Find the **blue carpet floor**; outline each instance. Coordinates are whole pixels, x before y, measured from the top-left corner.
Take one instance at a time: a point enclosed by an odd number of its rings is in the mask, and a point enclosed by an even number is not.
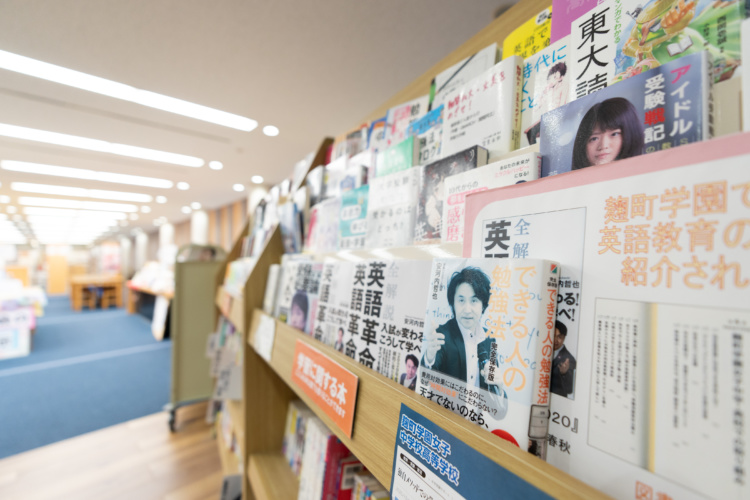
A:
[[[0,361],[0,459],[8,456],[160,411],[169,400],[171,361],[171,341],[156,342],[151,334],[149,322],[137,315],[129,315],[122,309],[73,312],[67,297],[51,297],[44,317],[39,319],[31,356]]]

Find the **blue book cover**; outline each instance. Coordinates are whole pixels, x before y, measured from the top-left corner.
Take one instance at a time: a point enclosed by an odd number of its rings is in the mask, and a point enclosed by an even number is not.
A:
[[[350,190],[342,194],[339,231],[339,248],[343,250],[355,249],[364,247],[365,243],[369,189],[367,184],[356,189]]]
[[[554,175],[591,166],[609,163],[616,160],[645,154],[707,139],[712,136],[711,103],[711,58],[706,51],[680,58],[583,97],[544,114],[541,121],[541,134],[542,176]]]

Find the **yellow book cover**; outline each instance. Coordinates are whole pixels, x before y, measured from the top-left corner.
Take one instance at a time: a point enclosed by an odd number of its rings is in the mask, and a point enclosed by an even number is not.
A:
[[[549,7],[527,21],[516,29],[509,35],[505,39],[503,43],[503,59],[516,55],[526,58],[547,47],[550,43],[550,33],[552,13],[552,7]]]

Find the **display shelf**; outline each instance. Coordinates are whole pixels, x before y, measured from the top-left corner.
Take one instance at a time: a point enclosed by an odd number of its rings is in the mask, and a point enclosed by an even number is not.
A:
[[[228,293],[221,284],[217,289],[215,303],[220,313],[234,325],[235,329],[241,332],[245,332],[245,316],[244,297],[240,296],[236,297]]]
[[[332,348],[277,320],[274,345],[269,365],[258,356],[256,370],[267,370],[266,378],[275,378],[276,382],[294,393],[283,406],[283,414],[270,414],[271,411],[281,411],[277,403],[264,409],[266,425],[276,427],[263,431],[276,436],[275,449],[280,450],[287,403],[294,397],[302,399],[369,469],[383,485],[390,486],[399,415],[402,402],[421,414],[507,470],[532,484],[555,498],[607,498],[604,494],[530,454],[522,451],[518,448],[444,408],[416,394],[412,391],[345,356]],[[298,339],[317,349],[360,378],[352,439],[345,436],[325,413],[314,405],[311,399],[291,381],[295,346]],[[257,309],[253,315],[248,342],[252,344],[255,331],[263,312]],[[256,393],[253,408],[266,406]]]
[[[247,473],[252,491],[257,500],[294,500],[298,499],[299,481],[280,452],[250,455]]]
[[[238,456],[233,451],[228,448],[224,438],[219,420],[217,419],[215,429],[219,454],[222,470],[224,476],[240,473],[242,468]]]

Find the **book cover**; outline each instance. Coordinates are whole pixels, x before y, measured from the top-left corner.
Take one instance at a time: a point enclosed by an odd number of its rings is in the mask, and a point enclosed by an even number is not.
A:
[[[425,166],[422,170],[422,176],[420,184],[420,191],[417,209],[417,216],[414,237],[415,243],[422,243],[439,242],[441,238],[441,229],[445,197],[445,180],[450,177],[486,164],[490,155],[484,147],[474,146],[468,149],[444,158]]]
[[[378,154],[376,158],[375,173],[375,177],[379,177],[391,174],[408,169],[418,164],[419,153],[418,142],[413,135],[396,144],[391,146]]]
[[[654,152],[708,139],[713,135],[711,113],[712,86],[710,57],[706,51],[689,55],[647,71],[620,83],[571,102],[545,114],[542,118],[540,151],[543,157],[542,176],[548,176]]]
[[[467,196],[474,193],[538,179],[540,177],[541,157],[540,153],[526,153],[519,156],[499,161],[446,178],[444,190],[444,203],[442,213],[441,237],[443,242],[452,243],[463,243],[464,227],[465,201]]]
[[[315,313],[317,309],[320,281],[323,264],[319,262],[300,261],[294,266],[289,267],[289,278],[286,282],[291,283],[294,292],[289,303],[286,323],[295,328],[308,334],[312,333],[315,322]]]
[[[275,301],[278,294],[278,290],[281,266],[278,264],[270,264],[268,271],[268,276],[264,295],[263,306],[263,310],[267,315],[272,315],[275,308]]]
[[[315,327],[313,331],[313,337],[327,345],[332,347],[340,352],[344,353],[345,333],[350,321],[349,310],[352,297],[352,278],[354,274],[354,263],[350,261],[325,262],[322,270],[317,314]]]
[[[425,116],[409,125],[406,136],[415,137],[415,147],[418,151],[415,165],[422,165],[440,158],[441,154],[441,145],[443,121],[443,112],[444,106],[441,105],[428,112]]]
[[[571,33],[571,26],[574,21],[582,16],[604,0],[552,0],[552,9],[555,14],[552,18],[550,28],[550,43],[552,44]]]
[[[338,247],[339,229],[339,220],[341,209],[341,197],[336,197],[322,201],[311,208],[310,221],[307,232],[307,237],[305,247],[308,251],[315,253],[329,253],[337,251]]]
[[[498,47],[496,42],[472,55],[455,64],[437,75],[432,79],[430,93],[430,102],[431,110],[442,104],[442,97],[452,92],[477,76],[493,67],[498,61]]]
[[[301,160],[295,164],[293,170],[293,175],[291,191],[295,191],[301,187],[305,180],[306,175],[312,166],[312,162],[314,161],[315,153],[314,151],[308,154]]]
[[[376,154],[387,147],[386,132],[386,117],[381,118],[371,122],[368,132],[368,143],[367,148],[374,154]]]
[[[339,461],[336,477],[336,488],[334,496],[329,497],[329,500],[351,500],[356,474],[367,470],[358,458],[351,455]]]
[[[481,425],[498,436],[540,457],[545,458],[549,417],[549,382],[554,341],[554,327],[557,299],[559,264],[550,261],[526,259],[435,259],[432,266],[417,388],[419,394]],[[464,397],[466,390],[475,393],[475,398]]]
[[[524,77],[522,91],[521,126],[521,148],[537,143],[540,136],[540,122],[543,114],[568,102],[568,85],[571,77],[568,71],[570,62],[569,54],[569,37],[565,37],[524,60]]]
[[[348,159],[346,155],[342,155],[325,166],[324,183],[323,195],[325,199],[337,197],[341,195],[340,186],[342,180],[348,167]]]
[[[386,248],[412,245],[414,238],[414,232],[422,166],[412,168],[374,179],[370,182],[367,219],[367,232],[365,242],[366,248]]]
[[[740,64],[741,56],[739,31],[743,12],[741,1],[719,2],[708,0],[685,1],[681,0],[606,0],[576,20],[571,28],[572,79],[570,86],[570,101],[659,66],[672,62],[685,56],[705,51],[711,54],[713,61],[713,79],[717,82],[731,78]]]
[[[746,132],[750,131],[750,74],[749,76],[742,78],[742,86],[741,95],[743,96],[742,101],[742,130]],[[741,50],[743,59],[750,58],[750,20],[744,20],[741,24]]]
[[[476,145],[480,145],[488,149],[493,156],[502,155],[520,147],[521,94],[523,74],[523,59],[512,55],[445,97],[442,156],[446,157]]]
[[[525,58],[529,57],[546,47],[550,44],[550,31],[552,15],[552,7],[549,7],[527,21],[517,28],[506,37],[503,43],[503,59],[516,55]]]
[[[399,143],[406,139],[406,131],[409,125],[423,116],[428,111],[429,105],[429,95],[425,95],[408,102],[398,105],[388,110],[386,117],[386,125],[385,136],[386,146],[390,147]]]
[[[356,189],[345,192],[342,197],[339,227],[339,249],[344,250],[363,248],[365,244],[365,237],[367,229],[367,213],[369,188],[367,184]]]
[[[296,291],[296,281],[299,265],[304,262],[309,260],[309,256],[297,254],[283,254],[281,264],[281,271],[276,302],[276,308],[273,315],[282,322],[287,323],[289,316],[291,307],[292,299]]]
[[[354,274],[350,277],[351,285],[350,320],[345,331],[344,354],[400,383],[412,382],[418,362],[426,299],[424,292],[428,287],[430,261],[412,260],[397,260],[391,261],[374,260],[355,263]]]
[[[310,170],[305,180],[311,207],[319,203],[324,197],[324,192],[325,186],[324,182],[325,176],[325,166],[319,165]]]
[[[281,233],[285,253],[299,253],[302,248],[302,231],[301,224],[302,218],[297,206],[294,202],[288,202],[279,205],[278,210]]]
[[[480,256],[497,241],[510,251],[526,251],[530,257],[552,258],[563,264],[556,319],[567,327],[557,335],[562,341],[552,365],[548,462],[616,498],[631,498],[635,489],[677,499],[747,498],[750,492],[738,450],[732,443],[746,427],[733,421],[737,411],[746,412],[749,399],[731,400],[739,379],[747,379],[747,291],[750,286],[750,274],[744,265],[747,257],[745,222],[750,209],[750,145],[744,133],[620,161],[621,168],[593,167],[586,171],[479,193],[467,198],[464,255]],[[742,368],[730,376],[730,368],[742,358]]]

